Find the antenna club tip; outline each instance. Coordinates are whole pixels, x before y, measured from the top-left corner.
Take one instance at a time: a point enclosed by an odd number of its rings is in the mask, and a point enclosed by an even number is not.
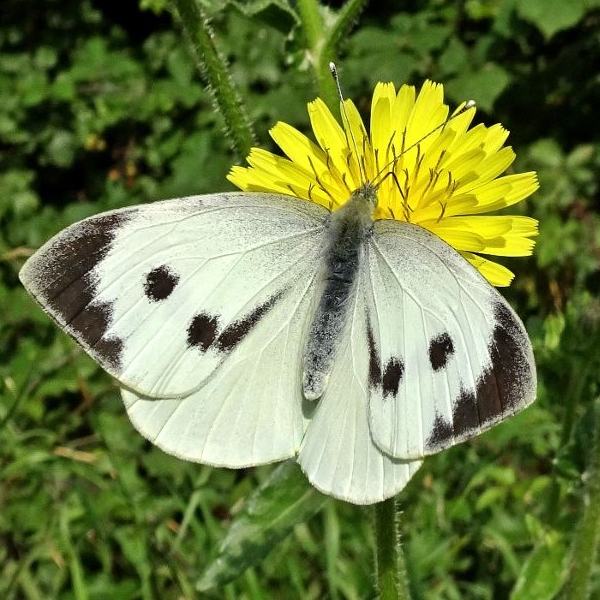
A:
[[[330,72],[334,75],[336,75],[337,71],[337,69],[335,63],[332,61],[330,61],[328,65],[329,67]]]
[[[465,104],[464,109],[467,110],[476,106],[476,101],[472,99],[468,100],[467,100]]]

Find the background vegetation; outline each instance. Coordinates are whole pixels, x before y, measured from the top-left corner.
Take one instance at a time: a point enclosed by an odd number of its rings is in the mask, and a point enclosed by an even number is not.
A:
[[[29,252],[69,223],[100,211],[179,195],[231,189],[224,177],[236,157],[180,29],[161,2],[109,3],[90,0],[3,0],[0,24],[0,598],[37,599],[346,598],[372,598],[372,544],[368,510],[329,499],[260,562],[231,583],[213,591],[195,592],[195,583],[217,555],[219,545],[250,493],[273,472],[273,467],[231,471],[184,463],[150,446],[130,426],[113,382],[45,317],[20,286],[16,274]],[[450,104],[474,97],[483,123],[503,122],[518,156],[515,170],[538,170],[542,189],[521,209],[540,220],[540,234],[535,256],[506,263],[518,276],[506,294],[526,323],[534,345],[539,372],[539,399],[530,409],[477,439],[430,458],[400,496],[405,556],[414,599],[600,598],[600,570],[596,557],[600,504],[600,368],[600,234],[598,188],[600,124],[600,2],[544,0],[412,0],[368,5],[349,33],[329,41],[347,93],[366,113],[373,84],[380,80],[420,84],[425,77],[444,83]],[[284,0],[214,1],[202,3],[210,16],[218,48],[230,63],[230,71],[261,145],[269,147],[268,128],[279,119],[307,128],[306,102],[316,97],[319,85],[308,50],[314,42],[305,21]],[[329,24],[343,5],[335,3],[321,12]]]

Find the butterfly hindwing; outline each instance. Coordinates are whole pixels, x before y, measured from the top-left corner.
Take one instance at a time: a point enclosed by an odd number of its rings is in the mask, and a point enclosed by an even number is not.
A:
[[[395,221],[377,221],[367,245],[367,259],[362,274],[369,299],[367,334],[370,358],[369,375],[369,423],[374,440],[383,451],[395,457],[409,459],[421,457],[469,438],[525,407],[534,400],[536,380],[532,350],[522,323],[500,294],[457,252],[434,235],[419,227]]]
[[[196,390],[286,294],[302,294],[303,286],[310,282],[319,268],[325,219],[329,213],[324,208],[298,199],[272,195],[235,193],[188,197],[109,212],[78,222],[56,235],[27,261],[20,275],[25,286],[48,313],[124,386],[145,397],[182,397]]]
[[[420,461],[398,460],[386,454],[376,445],[369,429],[368,416],[369,389],[367,384],[370,358],[367,343],[367,304],[363,286],[365,281],[357,280],[354,292],[348,301],[348,311],[345,326],[340,337],[337,351],[323,396],[309,407],[312,411],[310,423],[299,450],[298,461],[312,484],[317,488],[334,496],[356,504],[368,504],[384,500],[400,491],[420,466]]]

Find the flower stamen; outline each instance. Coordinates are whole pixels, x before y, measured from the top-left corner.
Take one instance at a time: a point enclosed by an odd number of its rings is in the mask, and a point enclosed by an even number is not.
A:
[[[440,215],[437,219],[438,224],[444,216],[446,209],[447,204],[440,201],[441,211]]]

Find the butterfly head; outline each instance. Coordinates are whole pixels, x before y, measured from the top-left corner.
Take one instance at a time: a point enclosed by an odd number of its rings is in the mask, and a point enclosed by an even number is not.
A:
[[[377,186],[370,182],[366,182],[351,194],[350,202],[354,203],[358,207],[360,211],[368,213],[370,217],[375,210],[378,203],[377,190]]]

